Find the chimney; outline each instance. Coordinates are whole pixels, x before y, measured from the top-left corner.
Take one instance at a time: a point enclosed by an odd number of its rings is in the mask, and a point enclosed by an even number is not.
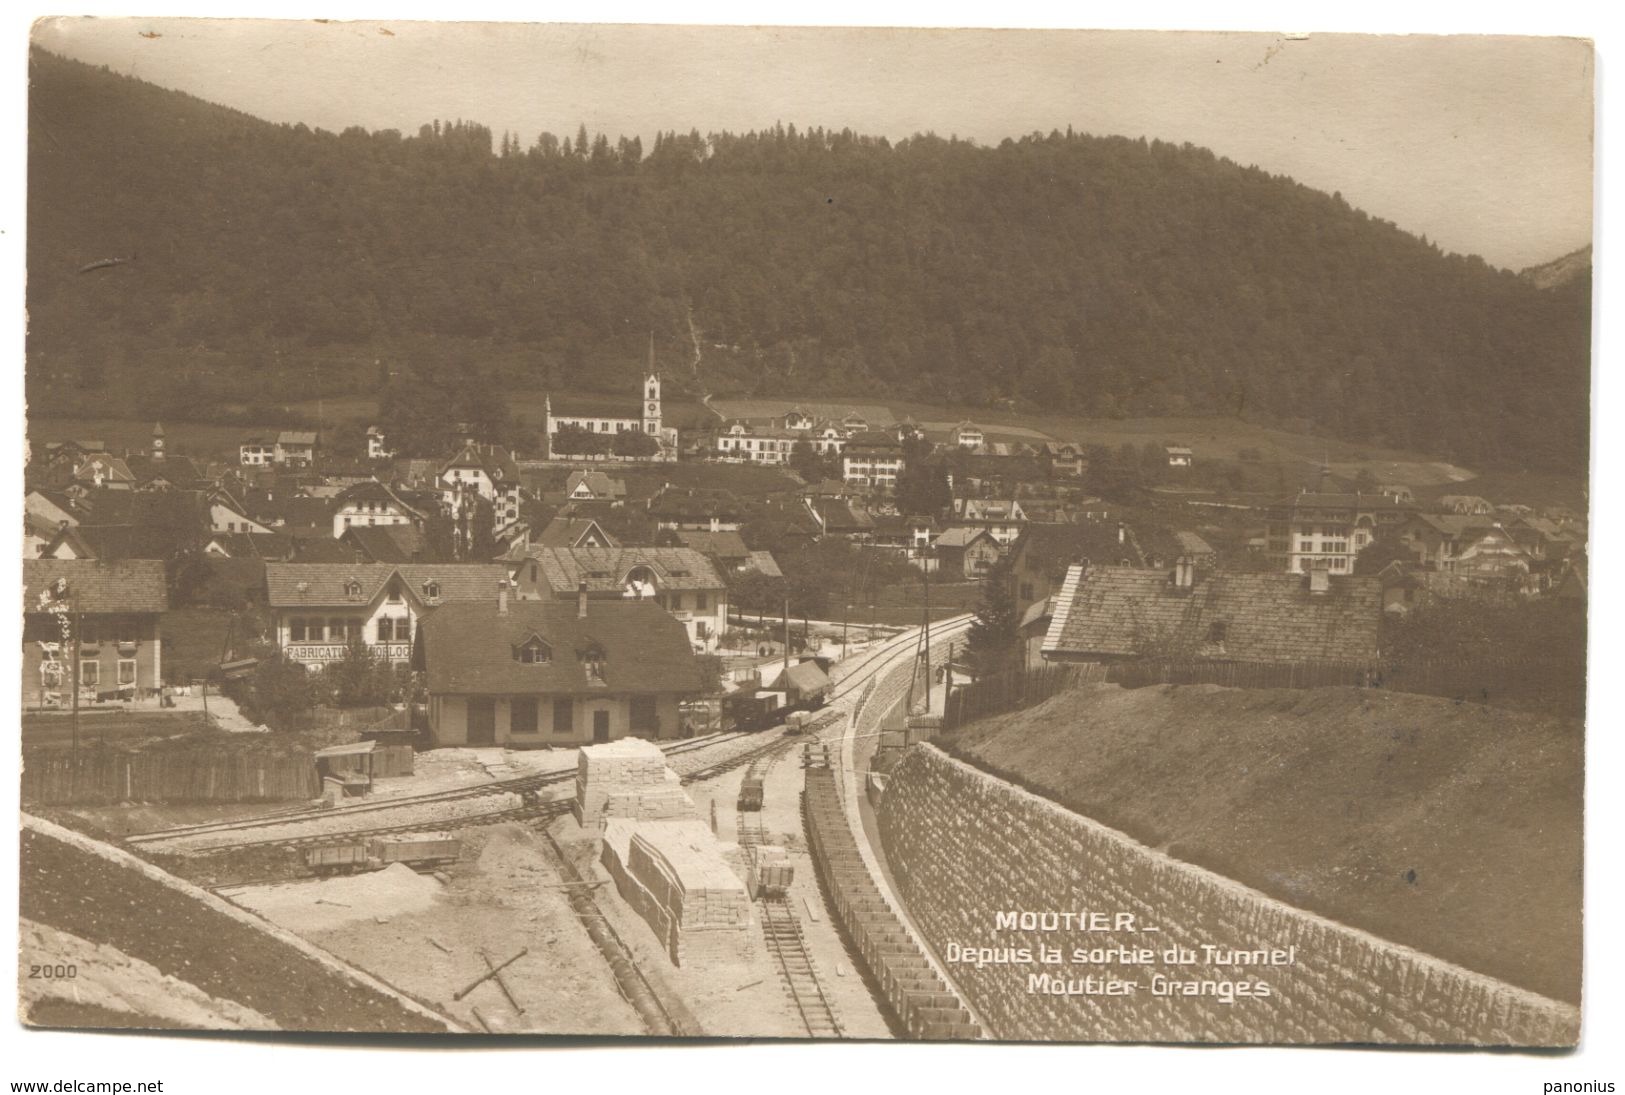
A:
[[[1326,595],[1330,589],[1329,579],[1330,573],[1327,566],[1319,562],[1312,562],[1308,578],[1308,587],[1311,595]]]
[[[1182,593],[1189,593],[1193,587],[1194,581],[1194,565],[1189,556],[1180,556],[1176,561],[1173,577],[1173,584],[1176,591]]]
[[[498,590],[498,605],[497,614],[505,617],[508,613],[508,601],[509,581],[505,578],[498,580],[497,584]]]
[[[587,596],[588,584],[584,579],[578,582],[578,618],[586,618],[588,614],[588,594]]]

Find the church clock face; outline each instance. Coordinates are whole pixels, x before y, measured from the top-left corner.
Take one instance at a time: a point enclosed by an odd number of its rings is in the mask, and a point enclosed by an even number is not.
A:
[[[646,404],[646,415],[649,417],[655,417],[659,411],[658,403],[652,401]]]

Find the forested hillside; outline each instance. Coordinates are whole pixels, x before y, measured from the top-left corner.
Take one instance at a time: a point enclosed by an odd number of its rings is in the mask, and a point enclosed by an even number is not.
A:
[[[599,135],[496,135],[476,123],[429,123],[417,134],[281,126],[36,50],[30,91],[28,379],[36,414],[78,406],[170,417],[217,413],[222,406],[376,390],[412,369],[432,379],[468,369],[513,386],[623,392],[645,359],[651,331],[672,392],[889,395],[974,406],[1003,402],[1093,416],[1228,413],[1471,462],[1583,469],[1588,441],[1589,273],[1548,291],[1474,258],[1452,255],[1323,193],[1189,146],[1054,131],[991,147],[928,136],[896,141],[778,125],[754,134],[662,134],[652,147]]]

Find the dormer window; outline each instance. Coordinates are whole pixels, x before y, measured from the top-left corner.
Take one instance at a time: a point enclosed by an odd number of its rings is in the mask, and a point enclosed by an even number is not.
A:
[[[606,659],[604,650],[598,643],[593,642],[577,654],[590,684],[605,684],[605,663]]]
[[[550,646],[537,635],[532,635],[523,642],[516,645],[513,649],[514,660],[524,664],[545,664],[552,661],[552,652]]]
[[[432,580],[428,580],[423,583],[422,588],[425,599],[432,601],[438,601],[441,596],[441,587],[439,582]]]
[[[345,582],[344,589],[345,595],[347,599],[356,600],[362,596],[362,586],[358,579],[351,578]]]

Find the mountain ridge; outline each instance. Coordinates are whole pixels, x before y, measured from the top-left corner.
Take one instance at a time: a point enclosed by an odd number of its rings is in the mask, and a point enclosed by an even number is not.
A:
[[[282,125],[35,50],[30,62],[29,399],[45,410],[100,398],[142,414],[198,414],[215,405],[378,390],[404,371],[442,380],[481,372],[498,384],[619,391],[635,382],[653,332],[661,361],[710,394],[902,393],[965,406],[1015,405],[1099,416],[1240,413],[1265,421],[1306,421],[1330,435],[1428,451],[1463,462],[1501,461],[1575,470],[1586,466],[1590,278],[1579,276],[1546,292],[1477,258],[1452,255],[1332,196],[1188,145],[1052,132],[988,147],[926,135],[899,141],[791,127],[746,134],[662,133],[646,156],[638,140],[543,135],[530,145],[466,121],[425,125],[416,136]],[[135,260],[78,274],[90,262],[129,255]]]

